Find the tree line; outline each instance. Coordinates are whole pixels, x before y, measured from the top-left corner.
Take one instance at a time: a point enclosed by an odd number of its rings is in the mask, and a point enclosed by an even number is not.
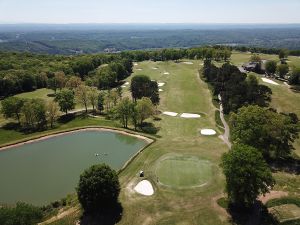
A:
[[[230,139],[233,144],[231,150],[227,153],[223,154],[220,165],[226,178],[226,190],[229,203],[229,208],[234,210],[239,209],[247,210],[252,208],[256,201],[259,195],[268,193],[275,184],[269,163],[292,157],[293,143],[299,136],[300,127],[297,115],[293,113],[278,113],[275,109],[268,108],[272,92],[268,87],[259,84],[257,78],[253,75],[247,75],[243,73],[236,67],[228,63],[223,64],[221,67],[215,67],[211,61],[206,60],[204,64],[203,73],[203,77],[212,87],[213,94],[221,97],[220,102],[224,109],[224,113],[230,115],[229,123],[231,132]]]

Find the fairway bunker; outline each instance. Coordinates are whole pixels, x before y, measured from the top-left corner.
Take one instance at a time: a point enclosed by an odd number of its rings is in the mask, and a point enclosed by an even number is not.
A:
[[[275,85],[280,85],[272,80],[266,78],[262,78],[262,80],[263,82]]]
[[[195,118],[193,119],[197,118],[199,118],[202,117],[198,114],[184,113],[183,113],[179,116],[182,118]]]
[[[195,63],[191,62],[183,62],[184,64],[189,65],[193,65]]]
[[[174,188],[190,188],[206,186],[210,181],[213,175],[213,171],[212,164],[206,160],[202,160],[197,157],[192,156],[176,155],[168,155],[159,160],[156,167],[156,174],[158,183],[162,185]]]
[[[174,112],[163,112],[164,115],[173,116],[171,117],[175,117],[179,114],[178,113]]]
[[[135,186],[134,190],[138,193],[145,196],[150,196],[154,194],[154,190],[151,183],[147,180],[144,180],[140,182]]]
[[[134,66],[138,66],[138,63],[134,63]]]
[[[138,71],[142,71],[142,69],[138,68],[139,69],[135,69]]]
[[[164,75],[169,75],[171,73],[167,72],[164,72]]]
[[[159,89],[159,92],[163,92],[163,89]]]
[[[160,82],[158,83],[158,87],[163,87],[165,84],[166,83]]]
[[[200,131],[201,135],[207,136],[211,136],[216,135],[216,131],[212,129],[203,129]]]
[[[153,70],[158,70],[158,68],[156,67],[152,67]]]

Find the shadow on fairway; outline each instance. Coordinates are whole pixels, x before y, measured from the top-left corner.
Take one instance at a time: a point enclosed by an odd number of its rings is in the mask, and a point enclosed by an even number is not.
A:
[[[117,223],[121,220],[123,211],[123,208],[121,204],[119,203],[117,203],[114,207],[110,207],[110,209],[105,210],[101,212],[96,212],[92,214],[90,214],[84,213],[80,221],[80,225],[113,225]]]

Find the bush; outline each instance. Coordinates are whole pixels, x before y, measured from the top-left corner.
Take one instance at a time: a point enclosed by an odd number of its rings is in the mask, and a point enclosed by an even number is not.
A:
[[[43,216],[42,211],[40,208],[24,203],[19,202],[13,207],[7,207],[7,206],[0,208],[0,224],[3,225],[33,225],[41,221],[41,220]]]
[[[77,190],[78,199],[81,204],[83,208],[87,212],[97,212],[95,211],[101,212],[105,211],[117,205],[118,201],[118,197],[120,192],[120,186],[118,178],[117,173],[108,166],[104,164],[95,165],[86,170],[81,174]]]

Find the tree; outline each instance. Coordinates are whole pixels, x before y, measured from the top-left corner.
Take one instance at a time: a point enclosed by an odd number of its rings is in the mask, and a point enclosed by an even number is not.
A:
[[[260,63],[262,61],[260,56],[257,54],[253,54],[250,59],[250,62],[256,62]]]
[[[28,129],[35,129],[35,128],[39,129],[43,128],[47,125],[46,112],[46,108],[45,101],[42,99],[30,99],[25,101],[23,107],[22,105],[21,112],[22,116],[21,118],[21,122],[24,127]]]
[[[98,102],[98,98],[99,92],[97,88],[95,87],[89,87],[88,92],[88,99],[90,104],[92,105],[93,111],[95,111],[96,106]]]
[[[281,49],[278,56],[279,56],[279,59],[282,60],[287,58],[289,53],[288,52],[287,50]]]
[[[259,150],[266,159],[285,157],[289,155],[293,149],[293,143],[298,137],[299,129],[299,125],[294,122],[294,118],[288,115],[280,114],[272,110],[271,110],[257,106],[247,106],[239,109],[237,114],[232,114],[230,118],[231,136],[233,143],[239,143],[251,146]]]
[[[266,66],[266,72],[271,75],[272,75],[276,72],[277,64],[275,61],[271,60],[267,62],[265,68]]]
[[[289,66],[286,64],[280,64],[279,66],[278,64],[276,71],[280,77],[281,78],[285,78],[285,76],[289,71]]]
[[[16,97],[11,97],[4,99],[1,103],[2,107],[1,108],[1,112],[5,118],[10,118],[17,119],[19,124],[20,122],[20,116],[21,110],[24,104],[24,99],[23,99]]]
[[[50,101],[47,105],[47,117],[50,124],[50,126],[52,129],[55,122],[59,115],[59,107],[58,103],[54,101]]]
[[[56,95],[55,100],[59,104],[60,108],[61,111],[66,113],[67,114],[69,110],[71,110],[75,108],[75,97],[73,91],[67,89],[63,89],[61,92]]]
[[[104,110],[104,104],[105,94],[102,92],[100,92],[98,96],[97,107],[97,108],[100,112]]]
[[[117,73],[110,68],[111,67],[105,66],[107,67],[102,67],[98,72],[97,70],[98,84],[98,88],[101,89],[108,89],[112,87],[115,83],[117,79]]]
[[[56,82],[57,86],[57,88],[61,89],[60,90],[65,87],[66,81],[66,77],[64,73],[65,72],[60,71],[58,73],[57,71],[54,75],[54,78]]]
[[[154,115],[154,106],[152,102],[149,98],[145,97],[143,97],[143,98],[137,101],[137,106],[136,104],[138,114],[139,122],[140,120],[140,125],[142,125],[145,119],[149,118],[149,117]]]
[[[124,98],[119,102],[119,103],[116,108],[117,118],[119,118],[120,119],[122,124],[124,128],[128,128],[128,122],[130,117],[131,111],[131,105],[132,103],[128,97]]]
[[[300,83],[300,68],[294,68],[290,77],[289,76],[289,81],[288,81],[290,85],[299,85]]]
[[[77,189],[77,193],[78,199],[82,206],[85,212],[93,212],[98,211],[102,212],[111,208],[115,206],[118,201],[118,197],[120,192],[120,186],[118,178],[117,173],[108,166],[104,164],[95,165],[84,171],[80,176],[79,183]]]
[[[0,207],[0,224],[3,225],[34,225],[41,221],[43,217],[43,214],[40,208],[25,203],[19,202],[15,205],[17,206],[10,207],[6,206]]]
[[[75,90],[75,95],[78,102],[82,104],[85,108],[86,113],[88,112],[89,96],[88,97],[89,91],[89,87],[88,87],[84,85],[82,85],[78,86]]]
[[[226,178],[226,189],[228,196],[229,202],[235,206],[242,207],[248,207],[253,206],[257,198],[260,194],[264,194],[268,193],[270,189],[274,186],[275,182],[272,176],[271,171],[266,163],[263,158],[261,153],[256,149],[252,147],[245,145],[238,144],[233,146],[231,150],[223,155],[221,165],[224,174]]]
[[[79,86],[82,85],[82,81],[79,77],[75,76],[71,76],[67,82],[66,83],[66,87],[70,89],[75,89]]]
[[[136,101],[137,99],[141,99],[143,97],[147,97],[151,99],[152,103],[156,105],[159,104],[159,100],[160,100],[159,96],[159,92],[158,85],[156,81],[151,81],[149,77],[144,75],[138,75],[134,77],[133,77],[131,81],[131,84],[130,89],[132,94],[132,98]]]

